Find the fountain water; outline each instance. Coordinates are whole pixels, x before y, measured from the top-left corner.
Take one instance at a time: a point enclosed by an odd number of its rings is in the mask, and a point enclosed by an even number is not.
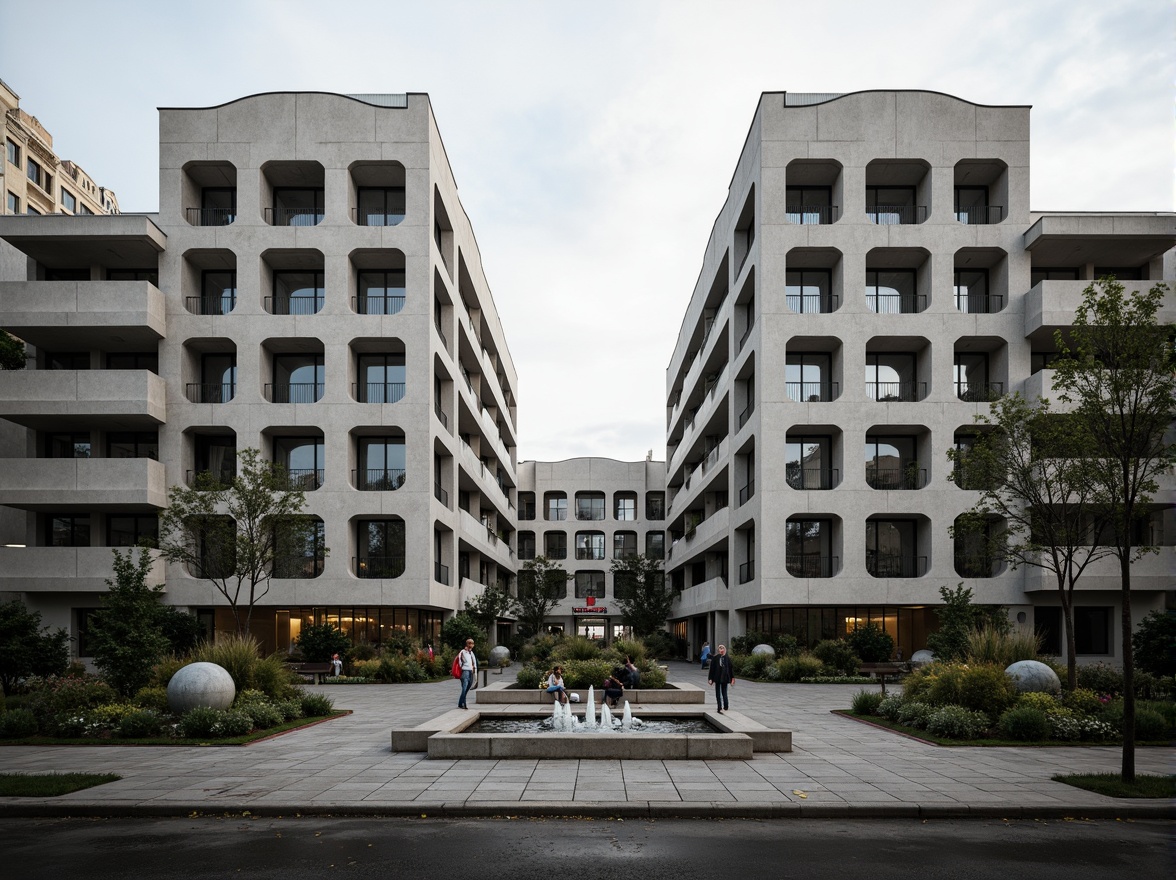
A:
[[[552,719],[552,730],[559,732],[592,732],[609,733],[617,731],[628,732],[644,724],[641,720],[633,717],[629,703],[625,700],[622,719],[619,723],[615,722],[611,711],[606,702],[602,703],[599,724],[595,716],[594,691],[590,685],[588,694],[589,698],[583,721],[577,719],[573,713],[570,705],[557,701],[553,704]]]

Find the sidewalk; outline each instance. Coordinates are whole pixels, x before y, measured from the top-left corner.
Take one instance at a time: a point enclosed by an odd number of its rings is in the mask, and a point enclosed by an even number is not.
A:
[[[418,724],[457,704],[458,685],[449,681],[430,684],[314,687],[354,714],[246,747],[0,747],[0,772],[114,772],[122,780],[57,798],[0,798],[0,816],[178,816],[250,812],[254,815],[379,815],[434,816],[563,815],[637,817],[817,817],[1174,818],[1175,803],[1114,799],[1050,781],[1057,772],[1119,772],[1120,747],[1015,748],[949,748],[932,746],[830,713],[848,706],[858,686],[773,684],[739,681],[731,691],[732,707],[767,725],[793,730],[793,752],[759,755],[748,761],[592,761],[586,760],[432,761],[421,753],[391,753],[389,728]],[[1176,748],[1138,749],[1137,773],[1173,773]],[[669,679],[706,686],[705,674],[692,664],[671,663]]]

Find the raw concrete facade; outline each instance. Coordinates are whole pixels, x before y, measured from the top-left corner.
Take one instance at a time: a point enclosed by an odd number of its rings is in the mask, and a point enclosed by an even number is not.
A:
[[[1049,395],[1054,331],[1069,324],[1086,285],[1110,271],[1134,289],[1173,277],[1170,250],[1176,242],[1174,214],[1040,214],[1029,207],[1029,107],[987,107],[931,92],[862,92],[843,95],[763,94],[710,240],[667,372],[668,576],[681,593],[673,627],[692,649],[752,630],[794,633],[803,642],[843,635],[863,621],[876,621],[893,634],[905,655],[924,646],[941,586],[964,582],[979,602],[1007,605],[1014,620],[1041,628],[1055,652],[1058,602],[1052,580],[1033,567],[1013,572],[953,541],[947,529],[978,497],[949,480],[948,448],[966,442],[975,417],[1003,392]],[[1078,601],[1086,659],[1117,660],[1118,569],[1110,558],[1094,565],[1080,581]],[[1135,615],[1160,607],[1176,582],[1176,497],[1170,480],[1157,500],[1152,523],[1161,551],[1134,566]]]

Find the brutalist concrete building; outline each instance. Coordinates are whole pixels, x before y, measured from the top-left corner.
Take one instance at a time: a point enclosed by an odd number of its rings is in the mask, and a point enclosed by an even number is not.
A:
[[[1014,619],[1045,634],[1046,649],[1062,654],[1060,610],[1052,577],[1032,567],[1011,571],[947,531],[978,495],[951,481],[947,449],[967,446],[990,400],[1010,391],[1050,397],[1054,331],[1066,328],[1090,280],[1112,272],[1131,289],[1172,278],[1176,215],[1169,213],[1039,213],[1029,205],[1029,107],[982,106],[932,91],[868,91],[843,95],[764,93],[712,233],[667,372],[668,575],[681,594],[672,625],[693,648],[751,630],[796,634],[802,643],[839,636],[870,620],[890,631],[906,656],[924,646],[941,586],[965,583],[979,602],[1007,604]],[[1093,565],[1079,582],[1076,618],[1082,659],[1117,660],[1118,566],[1110,558]],[[1152,512],[1151,534],[1161,551],[1134,564],[1132,609],[1139,617],[1160,606],[1176,583],[1176,496],[1168,479]]]

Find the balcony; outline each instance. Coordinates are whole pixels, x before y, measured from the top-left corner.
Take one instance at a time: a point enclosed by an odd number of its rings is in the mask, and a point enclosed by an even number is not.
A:
[[[840,217],[840,207],[835,205],[811,205],[788,204],[785,209],[787,222],[795,224],[804,225],[828,225],[836,222]]]
[[[830,490],[840,483],[838,469],[817,467],[800,467],[789,464],[786,468],[786,481],[791,488],[801,490]]]
[[[978,206],[958,207],[954,211],[956,221],[968,225],[989,225],[1001,223],[1005,216],[1005,206],[991,205],[976,205]]]
[[[407,297],[403,294],[397,295],[390,294],[382,295],[374,295],[369,293],[361,296],[352,296],[352,308],[358,314],[384,316],[397,314],[402,311]],[[437,331],[441,335],[443,344],[447,346],[444,335],[438,326]]]
[[[296,226],[301,227],[316,226],[321,223],[324,218],[324,211],[313,207],[280,207],[272,208],[266,207],[265,212],[265,220],[268,225],[284,227]]]
[[[447,508],[449,508],[449,495],[446,489],[439,483],[434,483],[434,495],[436,499]]]
[[[866,561],[867,572],[872,576],[878,578],[907,578],[920,577],[926,574],[927,568],[927,557],[902,554],[867,552]]]
[[[364,555],[353,557],[353,567],[357,577],[363,579],[389,579],[401,577],[405,570],[405,556],[382,556]]]
[[[955,392],[958,399],[967,402],[992,402],[1000,399],[1004,393],[1003,383],[998,382],[982,383],[967,381],[955,381]]]
[[[187,383],[186,388],[186,395],[189,402],[200,403],[216,404],[229,402],[235,397],[236,383],[225,382],[217,383]]]
[[[52,350],[91,348],[96,340],[118,335],[129,344],[153,349],[166,334],[164,296],[156,286],[146,281],[14,281],[0,283],[0,325],[31,345]]]
[[[264,296],[264,307],[267,314],[284,316],[293,315],[311,315],[319,313],[325,304],[325,295],[319,294],[311,296]]]
[[[866,208],[867,216],[871,222],[880,225],[909,225],[923,223],[927,217],[927,207],[923,205],[873,205]]]
[[[320,400],[324,391],[324,383],[314,382],[297,382],[293,383],[268,383],[264,386],[266,400],[273,403],[286,404],[305,404],[314,403]]]
[[[804,314],[827,314],[836,311],[840,305],[840,299],[838,295],[831,293],[804,293],[790,294],[786,293],[785,298],[786,306],[793,312]]]
[[[866,394],[869,399],[879,402],[916,402],[922,400],[926,394],[926,382],[895,381],[893,382],[866,382]]]
[[[435,562],[434,569],[434,580],[445,585],[449,585],[449,567],[439,562]]]
[[[832,578],[838,569],[839,558],[835,556],[823,556],[819,554],[795,554],[786,556],[785,567],[790,576],[801,578]]]
[[[755,563],[753,559],[739,565],[738,579],[740,584],[748,583],[755,578]]]
[[[830,402],[839,398],[839,382],[785,382],[785,391],[788,398],[796,402]]]
[[[958,576],[968,578],[989,578],[999,576],[1004,564],[1000,558],[987,554],[978,554],[966,555],[957,553],[954,557],[954,567]]]
[[[399,402],[405,395],[406,383],[400,383],[357,383],[352,385],[352,393],[357,401],[363,403],[388,404]]]
[[[232,224],[236,218],[236,208],[206,208],[188,207],[185,213],[187,221],[190,225],[200,227],[209,227],[226,226]]]
[[[319,489],[323,485],[325,470],[321,469],[300,469],[284,469],[284,488],[288,491],[311,491]]]
[[[105,546],[90,547],[24,547],[20,548],[0,547],[0,590],[20,592],[105,593],[109,588],[105,581],[114,577],[112,548]],[[166,563],[155,554],[147,576],[147,582],[153,584],[166,582]]]
[[[867,288],[866,298],[869,309],[876,314],[913,314],[923,312],[927,306],[927,296],[920,294],[881,293],[870,293]]]
[[[926,468],[920,468],[918,460],[899,460],[866,464],[866,482],[872,489],[896,491],[923,489],[927,484],[928,473]]]
[[[203,490],[217,490],[229,486],[235,478],[236,470],[234,466],[228,466],[215,471],[204,468],[186,471],[185,483],[190,489],[199,487]]]
[[[1093,282],[1084,280],[1047,280],[1038,282],[1027,294],[1024,299],[1025,316],[1024,335],[1028,337],[1045,332],[1067,328],[1072,325],[1076,311],[1082,300],[1084,291]],[[1176,323],[1176,297],[1168,295],[1156,317],[1160,323]],[[1126,295],[1149,290],[1157,282],[1151,281],[1122,281]]]
[[[358,469],[353,472],[354,486],[360,491],[394,491],[402,487],[406,480],[406,469]]]
[[[0,459],[0,471],[6,475],[0,483],[0,505],[27,510],[58,510],[79,507],[95,510],[113,510],[133,506],[150,506],[160,508],[167,506],[167,481],[164,464],[153,459],[107,458],[69,458],[65,459]]]
[[[185,307],[191,314],[206,316],[219,316],[228,314],[236,307],[236,295],[234,290],[231,295],[227,293],[221,295],[203,296],[190,296],[185,298]]]
[[[163,378],[146,370],[98,370],[64,371],[22,370],[6,372],[0,388],[0,417],[27,427],[46,430],[63,429],[82,424],[119,430],[152,428],[166,420],[166,388]]]
[[[740,488],[738,495],[738,506],[741,506],[753,497],[755,493],[755,485],[753,481]]]

